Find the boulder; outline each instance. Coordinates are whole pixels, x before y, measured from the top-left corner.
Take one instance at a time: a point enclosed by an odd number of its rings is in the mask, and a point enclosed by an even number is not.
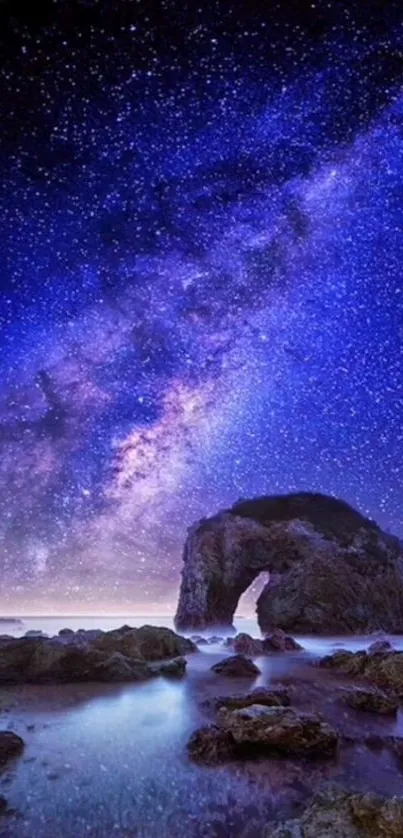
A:
[[[230,710],[222,706],[218,713],[217,723],[203,727],[193,733],[188,743],[188,752],[193,759],[207,763],[215,763],[232,759],[244,759],[263,755],[312,758],[328,758],[334,756],[337,748],[337,735],[333,729],[316,715],[298,712],[288,707],[271,707],[255,704],[242,709]]]
[[[125,626],[107,633],[99,630],[65,633],[58,637],[48,638],[40,636],[16,639],[11,637],[0,637],[0,683],[30,683],[96,681],[135,681],[147,678],[156,673],[149,665],[149,661],[153,661],[176,658],[172,665],[165,668],[164,674],[183,674],[186,663],[183,658],[183,653],[192,652],[198,648],[190,641],[165,628],[145,626],[135,630]]]
[[[287,635],[280,629],[278,629],[262,641],[263,652],[280,651],[278,652],[297,651],[304,649],[295,639]]]
[[[182,677],[186,674],[186,670],[187,662],[185,658],[181,657],[174,659],[170,661],[159,663],[161,664],[152,665],[152,668],[155,673],[168,677],[178,678]]]
[[[21,754],[25,746],[24,740],[20,736],[13,732],[8,730],[0,731],[0,764],[4,764],[10,759]]]
[[[366,711],[385,715],[396,714],[398,707],[398,702],[393,697],[389,696],[383,691],[374,687],[356,687],[350,687],[340,688],[339,693],[341,701],[354,709]]]
[[[353,652],[345,650],[341,650],[335,652],[320,659],[317,663],[320,667],[328,669],[333,669],[344,674],[352,676],[360,676],[364,675],[365,665],[366,667],[367,656],[364,651]]]
[[[261,572],[268,572],[271,578],[258,598],[257,610],[260,627],[264,633],[280,627],[287,633],[336,634],[370,633],[382,627],[385,632],[402,631],[403,597],[402,547],[399,541],[343,501],[320,494],[299,493],[294,495],[264,497],[238,503],[209,519],[203,519],[190,528],[185,546],[179,602],[175,620],[177,628],[198,630],[220,625],[231,629],[239,598]]]
[[[128,682],[141,681],[150,677],[153,673],[148,664],[144,661],[131,659],[123,655],[119,652],[116,652],[96,664],[91,674],[91,680],[97,681],[114,682]]]
[[[259,639],[255,639],[245,633],[241,633],[236,635],[231,644],[235,652],[241,654],[249,656],[257,656],[263,654],[263,642]]]
[[[267,752],[273,752],[290,756],[306,756],[323,757],[334,756],[338,741],[336,732],[330,725],[315,714],[299,712],[289,707],[271,707],[255,704],[248,707],[230,711],[225,708],[221,708],[218,714],[218,720],[221,727],[230,732],[237,746],[254,746]]]
[[[345,650],[323,657],[319,662],[319,666],[332,669],[347,675],[365,678],[384,690],[390,690],[399,697],[403,699],[403,652],[397,651],[367,654],[364,650],[353,653]]]
[[[199,635],[191,635],[190,640],[198,646],[201,645],[207,645],[208,643],[207,639]]]
[[[163,627],[155,627],[146,625],[136,630],[136,639],[141,655],[148,661],[150,661],[181,656],[197,651],[197,646],[189,639],[176,634],[173,630]]]
[[[300,818],[276,826],[270,825],[262,832],[262,838],[400,838],[403,834],[403,797],[385,798],[373,793],[355,794],[344,792],[338,789],[331,789],[315,797]]]
[[[64,628],[60,630],[58,634],[61,637],[71,637],[73,634],[74,636],[74,631],[70,628]]]
[[[244,708],[256,704],[264,706],[288,706],[290,703],[289,691],[284,687],[279,686],[271,688],[258,687],[245,695],[239,695],[219,696],[208,702],[209,706],[213,706],[217,711],[222,707],[226,708],[230,710]]]
[[[261,673],[260,669],[253,663],[253,661],[243,655],[239,654],[225,659],[215,664],[211,668],[211,670],[216,673],[228,677],[233,677],[254,678]]]
[[[195,761],[210,764],[214,764],[230,760],[234,755],[234,743],[230,733],[217,725],[207,725],[195,731],[191,736],[187,744],[187,750],[190,757]]]

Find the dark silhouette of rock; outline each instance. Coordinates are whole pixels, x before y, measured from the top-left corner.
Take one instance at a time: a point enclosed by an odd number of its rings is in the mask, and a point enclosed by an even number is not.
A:
[[[207,639],[199,635],[192,635],[190,638],[191,641],[197,645],[207,645],[208,643]]]
[[[249,656],[263,655],[263,643],[261,640],[252,638],[251,636],[245,633],[239,633],[233,640],[231,644],[235,652]]]
[[[263,640],[262,647],[264,652],[279,651],[279,652],[296,651],[302,650],[303,648],[295,639],[287,635],[280,629],[278,629]]]
[[[346,675],[360,677],[370,681],[382,689],[389,690],[399,697],[403,699],[403,652],[394,650],[376,654],[359,651],[354,653],[345,651],[326,656],[318,662],[321,667],[335,670]]]
[[[99,630],[83,631],[51,638],[33,636],[21,638],[0,637],[0,683],[23,683],[95,681],[138,681],[159,673],[161,669],[151,667],[150,662],[175,658],[170,674],[184,669],[183,655],[197,650],[196,646],[189,640],[164,627],[145,626],[138,629],[126,627],[108,632]],[[169,674],[169,669],[163,674]]]
[[[228,677],[246,677],[248,678],[255,677],[261,673],[260,669],[253,663],[253,661],[243,655],[240,654],[232,656],[221,661],[212,666],[211,670],[218,674]]]
[[[74,634],[74,631],[70,628],[63,628],[58,633],[60,637],[66,636],[70,636]]]
[[[25,745],[24,740],[18,735],[11,731],[5,730],[0,731],[0,764],[4,764],[10,759],[22,753]]]
[[[383,691],[374,687],[346,687],[339,690],[340,699],[346,704],[354,709],[366,711],[381,714],[396,714],[398,707],[398,702],[392,697],[388,695]]]
[[[167,662],[164,662],[156,665],[152,665],[152,669],[156,674],[160,674],[167,677],[174,677],[172,678],[182,677],[186,674],[186,670],[187,662],[185,658],[179,657]]]
[[[299,712],[289,707],[269,707],[256,704],[246,708],[230,711],[223,707],[218,714],[218,722],[225,730],[230,731],[237,745],[252,745],[279,753],[298,756],[329,756],[334,755],[337,745],[337,736],[332,727],[317,715]]]
[[[230,733],[217,725],[207,725],[195,731],[191,736],[187,744],[187,749],[190,757],[195,761],[210,764],[219,763],[231,759],[234,755],[234,744],[233,739]]]
[[[304,812],[301,817],[276,826],[267,826],[262,834],[262,838],[400,838],[403,834],[403,797],[386,798],[374,793],[354,794],[334,788],[317,795]]]
[[[333,757],[336,751],[338,742],[336,733],[330,725],[315,715],[299,712],[287,707],[271,707],[254,704],[245,708],[232,710],[223,707],[218,711],[217,724],[204,727],[194,732],[188,744],[188,751],[193,758],[206,762],[216,762],[233,758],[252,758],[259,755],[277,755],[297,757]]]
[[[385,640],[377,640],[370,645],[368,649],[368,655],[378,654],[382,654],[382,653],[394,651],[392,646],[389,641]]]
[[[209,519],[204,519],[190,528],[184,551],[184,562],[176,622],[177,629],[201,629],[221,625],[231,630],[233,617],[240,597],[262,570],[270,573],[270,579],[260,595],[257,604],[258,619],[262,631],[267,634],[277,628],[293,633],[338,634],[368,633],[378,630],[397,632],[403,629],[403,574],[401,569],[402,547],[400,542],[341,500],[318,494],[301,493],[292,495],[267,497],[241,502]]]
[[[208,701],[208,705],[217,711],[222,707],[231,710],[244,708],[256,704],[264,706],[289,706],[290,702],[289,692],[286,687],[279,686],[270,688],[258,687],[244,695],[219,696],[213,699]]]

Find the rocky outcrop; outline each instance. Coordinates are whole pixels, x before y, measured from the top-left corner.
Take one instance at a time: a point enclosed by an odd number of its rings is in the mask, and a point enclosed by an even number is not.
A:
[[[21,737],[13,732],[8,730],[0,731],[0,766],[4,765],[9,760],[21,754],[24,748],[25,744]]]
[[[398,709],[398,701],[391,696],[387,695],[384,691],[374,687],[355,687],[350,687],[340,688],[339,693],[340,700],[352,708],[358,710],[385,715],[395,715]]]
[[[253,704],[244,708],[232,710],[223,707],[219,710],[216,724],[203,727],[194,733],[188,743],[188,752],[193,759],[205,762],[217,762],[223,760],[250,757],[261,755],[272,756],[279,755],[293,757],[333,757],[336,751],[338,741],[336,733],[330,725],[315,714],[302,713],[289,707]]]
[[[206,702],[206,706],[217,711],[223,707],[229,710],[241,709],[256,704],[264,706],[290,706],[290,700],[289,692],[286,687],[278,686],[269,688],[259,687],[244,695],[228,695],[218,696]]]
[[[382,629],[391,632],[403,631],[403,556],[401,543],[341,500],[317,494],[301,493],[287,496],[265,497],[239,503],[211,518],[201,520],[189,530],[184,552],[184,563],[176,623],[178,629],[203,629],[214,626],[232,627],[232,621],[240,597],[262,571],[268,572],[270,577],[257,602],[258,621],[264,634],[281,627],[285,632],[327,634],[368,633]]]
[[[124,626],[120,629],[106,632],[98,630],[72,632],[51,638],[35,637],[16,638],[5,636],[0,637],[0,683],[26,683],[100,681],[114,681],[119,682],[143,680],[158,674],[171,676],[184,674],[186,665],[183,655],[197,650],[195,644],[167,628],[147,626],[137,629]],[[172,659],[169,664],[163,662],[167,659]]]
[[[253,661],[244,655],[238,654],[225,659],[215,664],[211,668],[212,671],[223,676],[230,677],[254,678],[261,673],[260,669],[255,665]]]
[[[371,650],[354,652],[342,651],[326,656],[319,661],[319,666],[337,671],[345,675],[364,678],[382,689],[390,690],[400,698],[403,698],[403,652],[397,651],[388,651],[375,653]]]
[[[262,838],[400,838],[403,834],[403,797],[385,798],[373,793],[361,794],[346,793],[338,789],[332,789],[316,797],[300,818],[278,826],[269,826],[262,833]]]
[[[304,648],[293,638],[285,634],[281,629],[278,629],[274,632],[265,638],[262,644],[264,653],[275,651],[275,652],[279,652],[300,651]]]

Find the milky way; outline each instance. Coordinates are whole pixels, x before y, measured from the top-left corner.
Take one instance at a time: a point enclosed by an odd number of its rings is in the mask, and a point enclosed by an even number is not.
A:
[[[340,4],[308,4],[303,13],[245,2],[236,14],[226,2],[204,10],[184,4],[179,13],[171,3],[52,3],[42,21],[29,20],[3,6],[1,205],[0,527],[3,606],[8,609],[172,609],[176,598],[183,544],[189,524],[244,497],[307,488],[341,496],[383,525],[403,536],[403,383],[401,351],[403,336],[403,265],[402,30],[390,4],[388,17],[359,13]]]

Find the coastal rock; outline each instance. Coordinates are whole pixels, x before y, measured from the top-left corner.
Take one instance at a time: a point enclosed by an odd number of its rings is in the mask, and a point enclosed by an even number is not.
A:
[[[4,764],[10,759],[22,753],[25,745],[24,740],[18,735],[11,731],[5,730],[0,731],[0,764]]]
[[[254,704],[245,708],[232,710],[222,707],[218,712],[217,723],[203,727],[193,733],[188,743],[188,751],[192,758],[208,763],[215,763],[232,759],[245,759],[257,756],[277,756],[315,758],[333,757],[337,748],[337,735],[331,726],[315,715],[295,711],[289,707],[271,707]]]
[[[212,705],[216,711],[223,707],[229,710],[245,708],[255,704],[266,706],[288,706],[290,703],[289,691],[284,687],[279,686],[271,688],[259,687],[244,695],[239,695],[219,696],[208,702],[210,706]]]
[[[353,652],[341,651],[322,658],[319,662],[319,666],[332,669],[344,674],[364,678],[385,690],[390,690],[399,697],[403,699],[403,652],[397,651],[368,654],[364,651]]]
[[[248,656],[257,656],[263,654],[263,643],[261,640],[252,638],[251,636],[245,633],[241,633],[236,635],[231,645],[236,653],[242,654]]]
[[[353,794],[334,789],[317,796],[307,808],[299,819],[292,820],[278,826],[268,826],[262,834],[262,838],[400,838],[403,834],[403,797],[385,798],[373,793],[361,794]]]
[[[397,632],[402,629],[403,595],[402,548],[400,542],[341,500],[318,494],[300,493],[295,495],[264,497],[241,502],[209,519],[202,519],[189,530],[184,552],[184,563],[176,623],[178,629],[199,629],[220,625],[230,629],[239,598],[261,572],[268,572],[270,577],[257,602],[258,621],[263,632],[268,633],[278,628],[291,633],[337,634],[370,633],[381,628],[386,632]]]
[[[190,640],[198,646],[201,645],[207,645],[208,643],[207,639],[199,635],[191,635]]]
[[[281,629],[277,629],[276,631],[264,639],[262,645],[264,652],[275,651],[283,652],[292,651],[298,651],[304,648],[293,638],[287,635]]]
[[[381,714],[396,714],[398,707],[398,703],[393,697],[389,696],[381,690],[374,687],[348,687],[339,689],[339,693],[341,701],[354,709]]]
[[[181,657],[172,660],[155,665],[151,665],[156,674],[160,674],[167,677],[179,678],[184,676],[186,674],[186,670],[187,662],[185,658]]]
[[[129,659],[117,651],[104,660],[95,664],[92,675],[94,681],[98,680],[108,682],[129,682],[145,680],[153,674],[150,668],[146,662],[139,660]]]
[[[190,756],[193,760],[207,764],[214,764],[229,760],[234,756],[234,743],[230,733],[217,725],[207,725],[195,731],[191,736],[187,744],[187,750]]]
[[[138,629],[132,631],[136,631],[136,639],[141,655],[148,661],[150,661],[181,656],[197,651],[197,646],[190,639],[180,636],[170,629],[163,627],[156,627],[145,625]]]
[[[215,664],[211,668],[212,671],[218,674],[229,677],[241,677],[254,678],[261,673],[260,669],[253,663],[253,661],[243,655],[239,654],[225,659]]]
[[[236,745],[252,746],[291,756],[333,756],[337,747],[337,734],[330,725],[315,714],[299,712],[289,707],[269,707],[255,704],[248,707],[232,711],[222,708],[218,714],[218,720],[221,727],[230,732]]]
[[[138,681],[159,673],[160,669],[152,669],[148,662],[176,659],[172,664],[171,673],[179,674],[184,671],[183,654],[194,651],[198,648],[190,641],[163,627],[145,626],[139,629],[127,627],[107,632],[99,630],[83,631],[51,638],[35,637],[14,638],[5,636],[0,638],[0,683],[30,683],[96,681]],[[163,674],[169,674],[169,669]]]
[[[74,635],[74,631],[70,628],[64,628],[60,630],[58,634],[61,637],[68,637]]]

